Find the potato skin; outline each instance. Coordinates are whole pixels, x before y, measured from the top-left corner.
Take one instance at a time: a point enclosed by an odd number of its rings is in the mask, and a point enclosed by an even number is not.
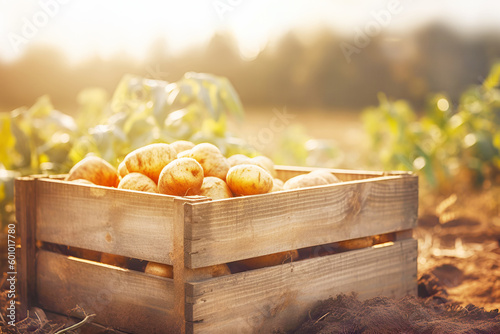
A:
[[[232,167],[228,172],[227,177],[227,183],[234,195],[252,195],[268,193],[273,189],[273,179],[269,172],[259,166],[250,164],[243,164]]]
[[[128,171],[126,165],[124,161],[123,161],[119,164],[118,169],[118,173],[121,178],[125,177],[129,172]]]
[[[284,182],[282,180],[275,178],[273,180],[273,187],[271,191],[272,192],[282,191],[283,189]]]
[[[158,183],[158,191],[163,194],[178,196],[185,196],[189,193],[195,193],[199,192],[202,186],[204,177],[204,172],[202,166],[195,159],[189,158],[178,158],[164,167],[160,175]]]
[[[145,273],[167,278],[173,278],[173,266],[154,262],[148,262],[145,269]]]
[[[231,274],[228,266],[224,264],[220,264],[218,265],[194,269],[187,269],[185,273],[185,280],[192,280],[196,279],[199,280],[222,276]],[[146,266],[145,273],[168,278],[173,278],[173,266],[154,262],[149,262]]]
[[[254,258],[247,259],[236,262],[244,270],[250,270],[257,269],[270,266],[278,265],[291,262],[299,258],[299,254],[297,250],[293,250],[291,251],[283,252],[261,256]]]
[[[284,190],[289,190],[309,187],[321,185],[327,185],[328,183],[323,177],[316,175],[307,174],[303,174],[294,177],[286,181],[283,187]]]
[[[193,193],[193,195],[198,195],[208,197],[214,200],[221,199],[229,198],[233,197],[231,190],[226,183],[226,182],[216,177],[209,176],[204,178],[203,183],[199,192],[197,193]]]
[[[177,153],[170,145],[163,143],[155,143],[142,147],[131,152],[125,157],[124,162],[129,173],[136,172],[146,175],[156,183],[162,170],[165,166],[176,158]]]
[[[100,262],[105,264],[112,265],[118,267],[124,268],[128,268],[129,261],[127,257],[105,253],[101,254]]]
[[[125,175],[121,180],[118,186],[119,189],[124,189],[156,193],[158,192],[156,183],[148,177],[140,173],[135,172]]]
[[[210,278],[223,276],[232,274],[229,268],[226,264],[219,264],[217,265],[193,269],[186,269],[185,276],[186,280],[190,281],[194,281],[208,279]]]
[[[328,183],[328,184],[332,184],[341,182],[337,177],[330,172],[326,170],[318,169],[319,170],[315,170],[309,173],[311,175],[317,175],[324,178]]]
[[[176,152],[178,154],[185,151],[189,150],[195,147],[195,144],[189,141],[181,140],[177,140],[179,141],[172,142],[170,145]]]
[[[226,180],[226,176],[229,169],[229,165],[226,158],[222,154],[218,148],[214,145],[209,143],[202,143],[197,145],[190,150],[182,152],[176,156],[179,158],[184,157],[192,158],[199,162],[202,167],[204,172],[204,176],[212,176],[217,177],[223,180]]]
[[[274,179],[277,175],[274,165],[275,166],[273,161],[269,158],[261,155],[262,156],[257,156],[251,159],[250,160],[249,164],[254,164],[254,163],[262,167],[268,171]]]
[[[227,161],[230,167],[233,167],[237,165],[244,164],[248,163],[248,162],[251,158],[245,155],[241,154],[235,154],[227,158]]]
[[[102,158],[94,156],[88,156],[73,166],[70,171],[66,179],[67,181],[71,181],[79,179],[85,179],[97,185],[112,187],[116,187],[119,182],[119,177],[115,168]]]

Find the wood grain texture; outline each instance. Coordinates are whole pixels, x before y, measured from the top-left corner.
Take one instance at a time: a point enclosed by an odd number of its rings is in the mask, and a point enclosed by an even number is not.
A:
[[[21,239],[21,249],[17,251],[17,273],[18,283],[17,287],[20,304],[20,309],[18,313],[18,320],[24,319],[27,315],[27,311],[36,301],[36,286],[35,267],[36,245],[35,241],[36,215],[36,199],[35,195],[36,189],[35,177],[22,177],[15,180],[15,193],[16,221],[18,228],[18,235]]]
[[[176,317],[174,324],[175,332],[181,334],[186,333],[185,310],[186,282],[197,280],[196,274],[191,271],[188,271],[185,266],[185,237],[184,239],[186,220],[189,216],[185,215],[189,210],[190,206],[186,205],[188,201],[190,204],[211,201],[211,199],[201,196],[196,197],[180,198],[174,200],[173,220],[174,228],[174,257],[173,266],[174,288],[174,309]]]
[[[167,264],[172,264],[173,240],[173,227],[172,218],[174,197],[95,186],[90,186],[55,180],[43,179],[37,181],[37,240],[60,244]]]
[[[196,268],[274,253],[351,239],[415,228],[418,210],[418,178],[414,176],[385,176],[369,179],[260,195],[235,198],[207,203],[190,204],[185,228],[186,266],[190,268]]]
[[[341,293],[358,292],[360,300],[379,296],[385,296],[397,298],[407,295],[416,295],[417,289],[416,279],[417,271],[417,241],[412,239],[395,242],[392,246],[380,248],[368,248],[256,270],[194,283],[187,283],[186,311],[187,325],[187,333],[272,333],[275,329],[290,330],[301,322],[316,302]]]
[[[389,172],[379,171],[348,170],[342,169],[322,168],[316,167],[304,167],[288,166],[277,165],[275,168],[277,173],[277,177],[282,180],[285,181],[295,176],[307,173],[317,169],[326,170],[337,176],[341,181],[347,181],[362,180],[370,178],[386,176],[404,175],[408,176],[412,174],[409,172],[393,171]]]
[[[55,253],[39,250],[37,260],[37,290],[39,303],[45,309],[62,314],[66,314],[77,305],[81,307],[89,314],[96,314],[94,322],[128,332],[139,333],[175,333],[171,324],[175,321],[173,310],[174,300],[172,280],[136,272],[79,260]]]

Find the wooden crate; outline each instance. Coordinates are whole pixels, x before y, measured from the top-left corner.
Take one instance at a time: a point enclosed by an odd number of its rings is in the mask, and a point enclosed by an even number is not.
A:
[[[416,294],[417,242],[411,238],[411,231],[416,225],[418,205],[418,177],[409,173],[386,173],[339,170],[331,170],[343,183],[260,195],[218,200],[169,196],[66,182],[60,177],[24,177],[16,180],[17,217],[22,236],[19,269],[21,303],[24,309],[36,305],[55,313],[64,314],[77,305],[96,315],[94,322],[126,332],[139,333],[268,333],[277,329],[288,330],[302,321],[317,301],[341,293],[357,292],[362,299],[381,295],[393,297]],[[321,256],[314,256],[289,263],[203,280],[187,277],[187,268],[197,268],[232,262],[274,253],[299,249],[318,254],[333,243],[378,235],[391,236],[389,243]],[[173,265],[174,279],[164,278],[58,254],[36,246],[37,242],[69,246]],[[278,166],[278,177],[284,180],[312,169]]]

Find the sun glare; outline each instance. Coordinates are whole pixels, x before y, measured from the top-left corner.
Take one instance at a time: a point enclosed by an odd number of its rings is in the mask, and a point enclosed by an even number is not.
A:
[[[20,56],[28,46],[43,44],[55,45],[68,55],[70,60],[81,60],[94,55],[106,58],[122,54],[144,60],[152,44],[160,38],[166,41],[165,49],[172,53],[179,53],[194,45],[205,45],[216,32],[226,31],[234,36],[238,44],[242,58],[250,60],[257,56],[269,42],[293,28],[300,33],[304,30],[328,27],[342,33],[351,33],[363,28],[364,24],[377,20],[389,4],[384,0],[348,3],[337,1],[276,0],[272,1],[215,0],[207,1],[192,0],[176,1],[156,1],[150,0],[127,2],[115,0],[99,1],[40,0],[28,2],[9,0],[0,0],[0,36],[0,59],[12,60]],[[433,2],[429,0],[416,3],[401,3],[400,14],[391,16],[385,28],[400,30],[424,19],[435,18],[457,22],[465,22],[472,26],[492,22],[491,13],[496,11],[479,6],[467,7],[463,1],[441,3],[441,8],[437,11]],[[494,24],[499,25],[499,20],[494,20]],[[458,11],[457,7],[468,9]]]

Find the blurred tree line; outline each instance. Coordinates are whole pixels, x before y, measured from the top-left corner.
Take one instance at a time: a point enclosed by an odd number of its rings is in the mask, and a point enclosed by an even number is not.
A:
[[[23,105],[31,105],[38,96],[48,94],[59,108],[72,115],[77,109],[75,103],[77,94],[84,88],[95,86],[103,87],[111,93],[125,73],[132,73],[143,76],[173,82],[189,71],[211,73],[228,78],[240,96],[245,106],[255,106],[284,105],[296,107],[316,107],[328,109],[360,110],[367,106],[378,104],[377,93],[383,92],[391,97],[408,100],[418,109],[424,106],[425,100],[430,92],[444,92],[452,101],[457,101],[461,93],[471,85],[482,82],[496,59],[500,58],[500,39],[497,32],[485,33],[465,36],[451,28],[438,24],[431,24],[411,33],[403,34],[385,32],[370,39],[370,43],[357,54],[352,54],[351,63],[347,61],[340,47],[341,42],[353,43],[351,37],[341,36],[326,28],[305,40],[292,30],[273,44],[269,44],[254,60],[242,60],[235,39],[228,33],[215,34],[207,45],[195,47],[175,57],[169,52],[167,43],[161,39],[152,45],[145,60],[141,63],[120,53],[108,60],[95,57],[74,65],[68,63],[63,53],[52,47],[31,47],[20,59],[10,63],[0,63],[0,110],[7,111]]]

